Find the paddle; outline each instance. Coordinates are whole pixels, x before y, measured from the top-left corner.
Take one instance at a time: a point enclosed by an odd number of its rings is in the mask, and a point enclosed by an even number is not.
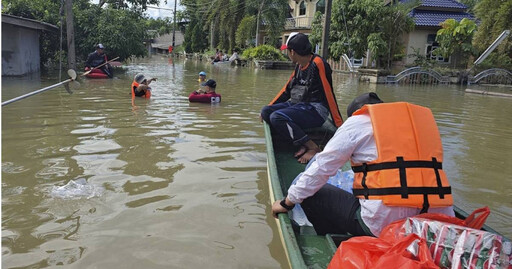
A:
[[[70,94],[72,93],[69,87],[68,83],[74,81],[77,77],[76,73],[73,69],[69,69],[67,72],[70,78],[66,80],[56,84],[43,88],[39,90],[35,91],[29,93],[9,100],[4,102],[2,102],[1,106],[7,105],[9,104],[23,99],[43,92],[57,87],[61,85],[64,85],[66,89]]]
[[[104,63],[93,68],[92,68],[86,72],[81,75],[82,76],[84,76],[90,73],[91,72],[93,71],[91,70],[97,69],[105,65],[118,59],[120,58],[118,57],[116,57]]]

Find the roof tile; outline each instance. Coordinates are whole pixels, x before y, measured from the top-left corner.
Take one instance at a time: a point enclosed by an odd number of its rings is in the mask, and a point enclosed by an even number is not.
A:
[[[469,8],[465,5],[455,0],[420,0],[421,4],[420,6],[427,7],[436,7],[447,8],[461,9],[465,9]],[[411,0],[401,0],[399,1],[403,3],[413,1]]]
[[[411,17],[413,17],[415,22],[416,26],[439,26],[440,23],[448,19],[454,19],[460,22],[463,18],[467,18],[472,20],[476,19],[471,14],[463,12],[451,12],[429,11],[415,10],[410,13]]]

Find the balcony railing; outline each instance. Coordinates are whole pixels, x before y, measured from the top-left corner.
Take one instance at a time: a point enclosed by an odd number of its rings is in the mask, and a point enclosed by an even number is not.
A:
[[[311,29],[311,26],[314,18],[312,17],[296,17],[292,18],[287,18],[285,24],[285,29],[289,30],[294,29]]]

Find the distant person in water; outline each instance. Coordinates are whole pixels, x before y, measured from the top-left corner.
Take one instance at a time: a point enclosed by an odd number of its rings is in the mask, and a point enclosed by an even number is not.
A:
[[[342,120],[332,86],[332,71],[328,63],[318,55],[312,53],[312,47],[307,36],[301,33],[294,32],[290,34],[286,44],[282,46],[281,50],[287,50],[290,60],[296,64],[295,69],[287,83],[270,103],[262,109],[260,115],[277,133],[291,142],[298,148],[295,155],[300,163],[306,163],[314,157],[320,150],[319,146],[305,133],[305,129],[320,127],[331,117],[336,128],[342,125]]]
[[[152,78],[148,80],[143,74],[138,74],[134,77],[134,81],[132,83],[131,91],[132,95],[132,98],[137,97],[142,97],[149,98],[151,95],[151,89],[149,86],[150,82],[158,80],[156,78]]]
[[[209,80],[201,84],[201,88],[198,90],[194,92],[197,94],[206,94],[215,93],[216,89],[216,81],[212,79],[209,79]]]
[[[200,73],[199,71],[199,76],[198,80],[201,84],[202,83],[206,81],[206,74],[207,76],[206,72],[202,71]]]
[[[238,50],[234,50],[233,53],[229,59],[230,62],[233,61],[240,59],[237,51]]]
[[[96,50],[88,55],[88,57],[85,63],[86,71],[87,71],[98,66],[103,64],[107,61],[107,57],[104,53],[104,51],[105,47],[101,44],[99,44],[95,46]],[[99,68],[101,70],[109,77],[111,78],[113,77],[113,73],[112,68],[109,63]]]

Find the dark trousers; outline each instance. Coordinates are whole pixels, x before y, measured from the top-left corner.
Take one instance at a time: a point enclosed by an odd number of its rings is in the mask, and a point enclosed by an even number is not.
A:
[[[110,64],[106,64],[105,66],[100,67],[100,71],[101,70],[110,78],[114,77],[113,76],[113,72],[112,68]]]
[[[302,145],[311,139],[304,133],[304,129],[313,128],[322,126],[325,121],[316,110],[315,107],[308,103],[300,103],[294,104],[290,102],[285,102],[263,107],[261,114],[262,118],[280,135],[292,141],[294,145]]]
[[[335,234],[342,234],[349,233],[353,235],[372,235],[365,232],[360,224],[356,213],[360,207],[359,199],[350,193],[329,184],[325,184],[321,189],[312,196],[304,200],[301,205],[308,219],[313,225],[318,235],[324,235],[328,233]]]

